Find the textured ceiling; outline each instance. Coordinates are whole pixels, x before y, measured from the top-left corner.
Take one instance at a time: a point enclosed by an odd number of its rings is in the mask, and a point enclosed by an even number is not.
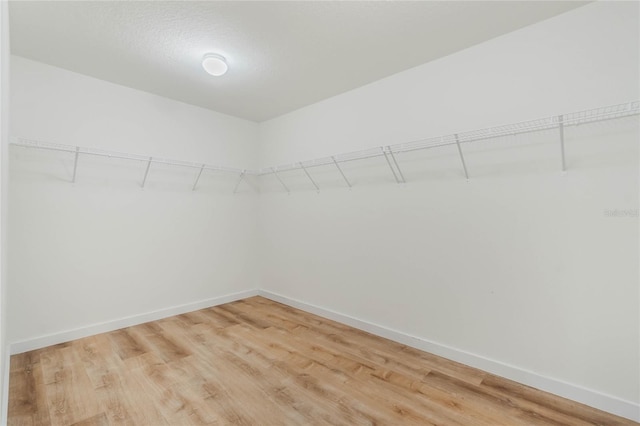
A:
[[[429,2],[109,2],[74,1],[70,2],[32,2],[12,1],[10,7],[11,45],[12,53],[87,75],[254,121],[263,121],[454,52],[582,5],[582,2],[457,2],[453,1]],[[225,76],[216,78],[205,73],[201,67],[201,57],[208,52],[220,53],[227,58],[230,68]]]

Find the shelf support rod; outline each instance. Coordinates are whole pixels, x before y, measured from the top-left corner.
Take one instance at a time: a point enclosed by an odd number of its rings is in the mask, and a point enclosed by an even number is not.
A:
[[[465,176],[468,181],[469,177],[465,161],[461,147],[459,140],[458,133],[454,135],[457,147],[461,161]]]
[[[79,149],[80,149],[77,145],[75,151],[74,166],[72,179],[72,183],[75,183],[76,179],[77,169],[78,160],[79,156]]]
[[[390,168],[397,183],[400,183],[400,181],[389,159],[384,147],[381,147],[383,154],[387,162],[387,163]]]
[[[195,191],[196,188],[200,178],[203,172],[205,165],[206,164],[202,164],[202,165],[197,176],[192,188],[192,191]]]
[[[236,193],[238,188],[244,177],[246,172],[246,169],[244,169],[240,174],[239,178],[234,188],[233,192],[234,194]]]
[[[558,118],[559,126],[560,144],[561,154],[561,158],[562,172],[566,171],[565,149],[564,140],[564,122],[563,115],[559,115]]]
[[[273,166],[271,169],[278,180],[286,191],[287,193],[291,193],[290,192],[288,188],[282,180],[278,174],[275,168]]]
[[[351,188],[352,186],[339,165],[334,156],[331,156],[331,158],[345,181],[348,187]]]
[[[401,170],[393,152],[390,146],[387,147],[392,159],[402,180],[402,183],[406,183],[406,180]]]
[[[301,161],[299,164],[302,169],[314,186],[318,192],[320,192],[320,188],[319,187],[309,173],[302,163]]]
[[[147,178],[152,161],[152,157],[149,157],[149,159],[146,168],[142,183],[141,187],[144,188]]]

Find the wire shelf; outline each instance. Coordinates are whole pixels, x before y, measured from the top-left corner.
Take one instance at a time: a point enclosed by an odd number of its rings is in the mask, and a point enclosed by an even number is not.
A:
[[[261,169],[256,171],[257,175],[273,174],[273,170],[282,171],[301,169],[301,165],[307,167],[332,164],[334,158],[339,163],[366,159],[374,157],[384,156],[384,150],[393,153],[401,153],[467,143],[548,130],[557,129],[561,126],[573,126],[626,117],[640,114],[640,100],[625,103],[565,114],[487,128],[428,138],[382,147],[368,149],[312,160]]]
[[[306,169],[323,166],[336,166],[349,186],[351,186],[338,164],[342,163],[384,156],[399,183],[404,182],[404,177],[394,154],[423,150],[456,145],[460,155],[467,176],[461,145],[484,140],[551,130],[559,130],[562,145],[564,144],[564,127],[575,126],[632,116],[640,114],[640,101],[629,102],[559,115],[452,134],[421,139],[397,144],[371,148],[314,159],[253,170],[249,170],[177,160],[91,148],[59,144],[17,137],[12,144],[16,146],[66,152],[76,154],[76,164],[78,155],[90,155],[139,161],[147,163],[147,168],[152,163],[157,163],[196,169],[238,174],[241,180],[245,175],[261,176],[275,174],[288,192],[285,184],[278,177],[278,173],[299,170],[304,172],[317,188],[317,186]],[[564,171],[564,146],[562,146],[563,166]]]
[[[154,163],[182,167],[208,170],[238,174],[245,172],[250,175],[252,172],[241,169],[214,165],[210,165],[180,160],[161,158],[101,149],[60,144],[31,139],[21,138],[13,138],[12,145],[20,147],[66,152],[70,153],[128,160],[138,161],[148,163]]]

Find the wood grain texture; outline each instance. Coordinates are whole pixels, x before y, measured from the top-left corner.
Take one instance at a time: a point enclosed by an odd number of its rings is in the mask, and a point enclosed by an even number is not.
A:
[[[633,422],[490,374],[260,297],[243,300],[13,356],[10,370],[9,425],[304,425],[315,424],[350,425],[638,425]]]

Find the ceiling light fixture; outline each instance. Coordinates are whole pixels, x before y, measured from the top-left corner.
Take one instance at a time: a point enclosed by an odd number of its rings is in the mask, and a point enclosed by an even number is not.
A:
[[[228,70],[228,66],[224,57],[220,55],[212,53],[208,53],[203,56],[202,65],[206,72],[214,76],[221,76],[225,74]]]

